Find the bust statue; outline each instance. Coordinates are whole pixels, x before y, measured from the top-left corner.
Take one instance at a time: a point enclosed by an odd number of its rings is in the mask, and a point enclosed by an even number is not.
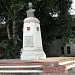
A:
[[[26,11],[27,15],[27,17],[34,17],[34,15],[35,9],[32,9],[33,6],[31,2],[29,2],[28,5],[29,9]]]
[[[30,10],[33,6],[31,2],[29,2],[28,5],[28,6]]]

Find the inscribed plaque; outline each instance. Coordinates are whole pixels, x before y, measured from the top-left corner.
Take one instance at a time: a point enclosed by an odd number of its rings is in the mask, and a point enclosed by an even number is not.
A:
[[[25,36],[25,45],[26,47],[30,47],[33,46],[33,37],[31,36]]]

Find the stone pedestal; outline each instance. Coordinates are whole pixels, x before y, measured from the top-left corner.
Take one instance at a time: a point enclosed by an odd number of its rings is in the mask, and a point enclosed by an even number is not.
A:
[[[46,57],[46,56],[43,50],[41,36],[40,23],[38,19],[34,17],[34,15],[35,9],[32,9],[32,5],[33,7],[32,3],[29,2],[29,6],[28,4],[29,8],[30,9],[26,11],[27,15],[27,18],[24,19],[23,32],[23,49],[21,49],[21,53],[22,51],[21,56],[21,60],[32,60],[45,59]]]
[[[25,18],[24,22],[23,31],[23,48],[21,50],[22,54],[21,52],[21,60],[31,60],[44,59],[46,58],[46,56],[43,50],[42,44],[41,33],[40,27],[40,23],[38,19],[34,17],[27,17],[29,18]]]

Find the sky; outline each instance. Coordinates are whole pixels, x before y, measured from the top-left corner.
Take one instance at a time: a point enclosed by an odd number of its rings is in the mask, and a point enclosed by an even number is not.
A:
[[[70,10],[71,14],[71,15],[75,15],[75,0],[72,0],[73,2],[71,6],[73,8]]]

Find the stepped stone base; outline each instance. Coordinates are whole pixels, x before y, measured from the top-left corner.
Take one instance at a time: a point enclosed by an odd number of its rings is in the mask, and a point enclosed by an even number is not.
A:
[[[41,59],[46,59],[46,55],[43,50],[39,49],[41,50],[20,50],[22,51],[21,56],[21,60],[41,60],[39,59],[43,60]]]
[[[34,61],[27,60],[29,61],[17,59],[8,59],[6,60],[7,59],[1,60],[0,61],[0,75],[64,75],[65,70],[65,66],[59,66],[58,60],[49,59],[48,57],[48,59],[40,60],[32,60]],[[1,72],[1,70],[5,71],[5,70],[9,71],[14,70],[18,71],[16,70],[23,70],[27,71],[27,70],[31,71],[34,70],[34,72],[31,72],[27,73],[29,72],[25,73],[21,73],[15,72],[17,73],[13,72],[15,73],[10,73],[6,72],[6,73]],[[18,68],[14,67],[12,66],[17,66]],[[21,66],[25,66],[25,67],[21,67]],[[27,65],[29,67],[26,67]],[[36,67],[31,67],[34,66]],[[36,69],[36,73],[35,71]],[[20,67],[18,67],[18,66],[19,66]],[[38,66],[39,66],[39,67],[38,68]],[[1,67],[2,67],[2,68],[1,69]],[[7,68],[4,68],[5,67]]]
[[[71,61],[75,60],[75,58],[73,57],[65,57],[67,58],[63,57],[58,57],[56,58],[49,58],[41,60],[35,60],[31,61],[33,60],[29,60],[25,61],[27,60],[13,59],[6,59],[0,60],[0,69],[0,75],[67,75],[67,73],[65,73],[66,69],[65,67],[68,65],[72,64],[73,63],[68,63],[70,64],[60,66],[59,63],[69,61],[73,60]],[[10,73],[12,72],[9,73],[7,72],[5,73],[6,72],[1,72],[2,71],[12,71],[14,70],[18,71],[17,70],[21,71],[19,72],[14,73],[16,72],[12,73],[14,72]],[[34,70],[34,72],[26,72],[27,70],[31,71]],[[22,72],[21,74],[22,69],[23,70],[25,70],[25,73]],[[35,72],[36,69],[37,72]],[[73,69],[75,69],[74,67]]]

